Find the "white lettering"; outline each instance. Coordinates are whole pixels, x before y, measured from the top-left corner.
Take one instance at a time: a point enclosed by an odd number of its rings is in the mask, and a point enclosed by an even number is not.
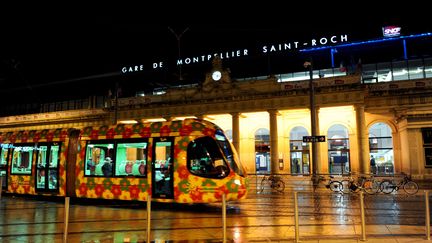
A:
[[[126,73],[127,72],[127,68],[125,67],[122,68],[122,73]]]
[[[311,46],[316,46],[316,40],[314,39],[312,39],[311,44]]]
[[[185,64],[190,64],[191,63],[191,59],[189,58],[187,58],[184,60]]]
[[[199,58],[198,57],[194,57],[193,59],[193,63],[198,63],[199,62]]]
[[[265,53],[267,53],[267,46],[263,46],[262,48],[262,52]]]
[[[331,42],[333,43],[337,43],[336,38],[336,36],[332,36],[330,39]]]
[[[183,60],[182,59],[178,59],[177,61],[177,65],[182,65],[183,64]]]
[[[320,39],[320,44],[324,45],[327,44],[327,38],[324,38],[324,37]]]
[[[348,39],[347,40],[348,36],[346,35],[341,35],[341,42],[347,41]]]
[[[248,50],[246,49],[244,49],[244,56],[247,56],[248,54]]]
[[[300,42],[294,42],[295,47],[297,50],[298,47],[298,43]]]

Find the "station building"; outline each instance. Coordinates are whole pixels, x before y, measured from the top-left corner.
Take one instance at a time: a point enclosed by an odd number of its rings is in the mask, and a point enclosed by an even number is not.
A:
[[[313,68],[313,62],[305,62],[305,69],[295,72],[240,79],[231,77],[230,69],[224,66],[224,60],[217,56],[213,58],[205,79],[193,84],[168,88],[150,95],[108,99],[97,97],[82,101],[78,107],[77,102],[65,101],[42,106],[39,113],[0,117],[0,133],[22,130],[62,128],[80,128],[91,125],[105,125],[130,122],[142,122],[158,120],[170,120],[188,117],[195,117],[209,120],[219,125],[231,139],[249,173],[272,173],[298,175],[324,174],[371,173],[386,175],[406,173],[417,179],[432,179],[432,58],[430,54],[409,56],[407,44],[416,45],[416,41],[424,46],[432,44],[432,33],[416,35],[393,37],[303,50],[328,56],[331,61],[328,68]],[[379,58],[381,47],[387,51],[401,52],[400,59],[391,59],[373,63],[356,61],[354,65],[341,66],[333,60],[335,52],[348,52],[351,48],[360,58],[362,50],[376,53]],[[376,166],[371,168],[370,161],[373,156]],[[5,167],[0,165],[1,173],[6,173]],[[396,47],[385,44],[396,41]]]

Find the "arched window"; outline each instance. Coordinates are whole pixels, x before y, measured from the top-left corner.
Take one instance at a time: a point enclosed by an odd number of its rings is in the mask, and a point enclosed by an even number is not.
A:
[[[256,169],[257,173],[266,173],[270,171],[270,138],[269,140],[270,135],[269,130],[265,128],[259,128],[255,133],[255,145],[256,165]]]
[[[337,124],[330,127],[328,131],[328,151],[329,173],[332,174],[345,174],[350,172],[350,157],[348,131],[346,127],[342,125]]]
[[[291,174],[310,174],[310,150],[309,143],[303,143],[303,136],[309,136],[307,131],[304,127],[298,126],[292,129],[290,133],[290,152]]]
[[[369,145],[371,160],[371,173],[382,174],[390,174],[394,173],[394,159],[392,137],[392,132],[389,126],[384,123],[380,122],[372,125],[369,130]],[[372,158],[374,161],[374,165],[373,167]]]

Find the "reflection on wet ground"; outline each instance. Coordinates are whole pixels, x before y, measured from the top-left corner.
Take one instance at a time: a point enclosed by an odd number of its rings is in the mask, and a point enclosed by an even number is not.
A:
[[[327,239],[358,239],[361,231],[360,202],[359,195],[331,193],[323,187],[313,192],[307,185],[287,186],[284,193],[266,191],[259,193],[252,191],[247,199],[240,201],[227,203],[227,237],[229,241],[242,242],[293,241],[295,236],[294,209],[294,189],[298,194],[300,234],[304,242]],[[68,242],[146,242],[147,215],[145,202],[77,200],[71,198],[68,232]],[[3,195],[0,206],[0,242],[62,242],[64,227],[64,201],[46,200]],[[167,242],[187,240],[195,242],[220,242],[223,238],[222,204],[201,204],[197,205],[152,203],[151,222],[151,240],[157,242]],[[412,197],[401,194],[390,194],[365,195],[366,231],[369,237],[384,237],[396,235],[424,237],[425,213],[425,196],[421,191]]]

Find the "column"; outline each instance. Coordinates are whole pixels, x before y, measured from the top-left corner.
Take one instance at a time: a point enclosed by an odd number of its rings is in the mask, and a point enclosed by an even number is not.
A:
[[[240,135],[239,120],[240,114],[237,112],[233,113],[231,113],[232,119],[232,141],[233,145],[237,151],[238,154],[240,154],[239,144],[240,142]]]
[[[356,120],[356,126],[357,124],[356,130],[357,134],[358,152],[358,157],[360,173],[370,173],[369,149],[368,133],[366,130],[366,124],[364,110],[364,104],[356,104],[355,106]]]
[[[326,171],[322,171],[322,166],[320,162],[321,161],[320,156],[320,145],[323,143],[316,142],[312,143],[311,142],[312,156],[311,165],[312,171],[312,175],[314,175],[322,173],[329,173]],[[320,132],[319,123],[319,108],[320,107],[316,106],[314,107],[313,124],[312,123],[311,126],[312,135],[314,136],[318,136]]]
[[[279,169],[278,170],[279,165],[278,158],[279,160],[278,149],[278,139],[277,118],[277,114],[278,114],[277,110],[269,110],[270,124],[270,149],[271,173],[277,173]]]

